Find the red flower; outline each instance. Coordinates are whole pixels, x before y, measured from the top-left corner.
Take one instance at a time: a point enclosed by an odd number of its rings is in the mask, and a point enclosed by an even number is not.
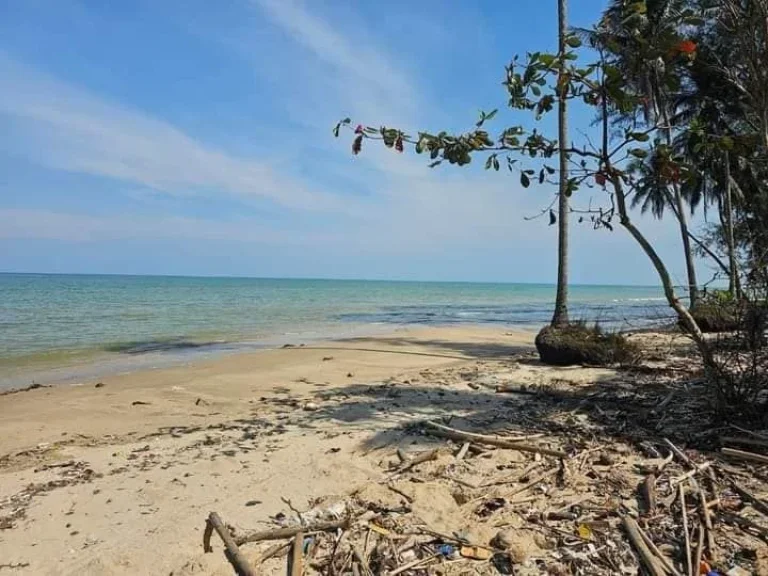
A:
[[[601,186],[605,186],[606,182],[606,176],[602,173],[597,173],[594,178],[596,183]]]
[[[355,134],[362,134],[363,132],[363,126],[358,124],[355,130]]]
[[[695,42],[691,40],[684,40],[677,45],[677,48],[680,53],[689,54],[689,55],[695,53],[697,49],[697,46]]]

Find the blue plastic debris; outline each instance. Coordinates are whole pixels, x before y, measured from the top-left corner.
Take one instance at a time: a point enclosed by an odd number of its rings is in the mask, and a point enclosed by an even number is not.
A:
[[[449,544],[444,544],[439,547],[438,552],[441,555],[445,557],[449,557],[453,555],[456,551],[455,547]]]

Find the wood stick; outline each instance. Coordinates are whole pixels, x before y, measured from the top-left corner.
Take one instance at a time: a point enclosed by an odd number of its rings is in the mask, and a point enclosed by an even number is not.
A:
[[[768,440],[768,436],[761,434],[757,432],[742,428],[736,425],[731,424],[730,426],[735,429],[750,435],[767,440]]]
[[[459,461],[463,460],[463,459],[466,455],[468,451],[470,446],[470,442],[465,442],[462,446],[458,453],[456,455],[456,460]]]
[[[303,570],[303,551],[304,533],[300,531],[294,537],[290,559],[290,576],[302,576]]]
[[[214,529],[222,540],[228,553],[227,556],[230,562],[238,573],[242,576],[256,576],[256,572],[250,565],[243,555],[228,529],[216,512],[211,512],[208,517],[204,534],[204,552],[211,552],[210,538]]]
[[[736,437],[720,437],[720,441],[724,443],[731,443],[738,444],[759,446],[768,447],[768,440],[756,438]]]
[[[768,464],[768,456],[763,455],[745,451],[725,447],[720,450],[725,455],[744,460],[748,460],[758,462],[765,464]]]
[[[480,485],[480,487],[486,487],[517,482],[526,477],[535,469],[543,464],[543,460],[538,462],[534,462],[520,473],[516,473],[504,476],[505,477],[495,480],[489,481]]]
[[[686,567],[688,576],[695,576],[692,570],[691,546],[689,533],[687,512],[684,486],[682,483],[678,485],[678,492],[680,500],[685,541]]]
[[[655,485],[656,479],[655,475],[652,473],[646,477],[641,486],[642,490],[642,494],[647,508],[647,513],[651,515],[655,513],[656,509],[656,492]]]
[[[527,452],[539,453],[559,458],[566,458],[568,455],[563,452],[526,444],[514,442],[495,436],[490,436],[462,431],[432,422],[427,421],[424,424],[427,433],[438,436],[461,441],[468,441],[491,445],[504,448]]]
[[[707,504],[705,491],[692,479],[693,487],[698,489],[699,497],[699,502],[701,510],[701,514],[704,520],[704,525],[706,533],[707,548],[709,552],[709,557],[711,561],[714,557],[715,549],[713,522]]]
[[[658,548],[645,531],[638,525],[637,528],[638,532],[641,536],[649,548],[657,557],[667,571],[674,576],[681,576],[671,563]]]
[[[435,449],[423,452],[416,456],[410,459],[402,466],[395,471],[393,475],[396,475],[405,472],[422,463],[429,461],[434,460],[438,457],[440,450],[438,449]]]
[[[304,531],[309,532],[322,532],[333,531],[340,528],[344,529],[349,526],[350,520],[347,518],[339,520],[320,523],[306,527],[297,526],[256,532],[249,533],[239,537],[234,540],[238,546],[247,543],[291,538],[300,532]]]
[[[371,576],[371,571],[369,567],[368,563],[364,555],[360,550],[358,546],[355,545],[353,548],[353,553],[359,564],[364,576]]]
[[[560,469],[559,468],[555,468],[539,476],[525,485],[516,489],[510,493],[503,496],[506,500],[516,495],[526,491],[531,488],[540,483],[544,480],[558,473]]]
[[[758,524],[751,520],[744,518],[732,513],[721,513],[722,516],[726,521],[734,523],[738,525],[743,529],[748,528],[757,532],[764,541],[768,542],[768,529]]]
[[[441,555],[438,553],[433,555],[426,557],[422,559],[418,559],[399,567],[396,569],[389,572],[389,576],[396,576],[396,575],[426,563],[430,562]]]
[[[276,556],[282,552],[290,546],[291,542],[285,542],[283,543],[279,543],[274,545],[269,548],[261,555],[259,559],[259,563],[262,563],[271,558]]]
[[[695,554],[694,566],[694,570],[698,571],[700,568],[703,555],[704,541],[704,531],[701,526],[699,526],[697,546]]]
[[[768,504],[765,503],[752,494],[748,492],[733,481],[730,482],[731,486],[736,493],[740,496],[742,500],[748,501],[755,509],[768,516]]]
[[[682,482],[711,467],[713,463],[709,461],[699,465],[694,464],[695,468],[677,477],[670,480],[671,485],[673,486]]]
[[[639,555],[642,563],[652,576],[665,576],[666,573],[646,544],[639,531],[639,527],[634,519],[625,515],[622,519],[623,526],[634,548]]]

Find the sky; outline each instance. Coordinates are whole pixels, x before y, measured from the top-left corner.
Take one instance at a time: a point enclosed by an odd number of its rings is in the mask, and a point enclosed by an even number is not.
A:
[[[76,0],[0,0],[0,271],[535,282],[556,281],[556,230],[545,219],[525,220],[551,203],[555,190],[548,184],[524,189],[510,172],[484,172],[481,162],[462,169],[449,166],[430,169],[426,158],[367,144],[359,156],[351,155],[351,133],[334,140],[331,131],[338,119],[349,116],[355,123],[398,126],[410,132],[471,129],[480,111],[505,106],[504,67],[514,54],[556,47],[556,1],[364,0],[133,0],[129,3]],[[591,284],[657,284],[655,272],[637,245],[619,228],[614,232],[573,225],[571,241],[571,282]],[[685,283],[679,235],[670,215],[661,222],[636,214],[642,229],[655,241],[679,284]],[[603,0],[571,1],[571,24],[584,27],[598,19]],[[488,127],[493,133],[522,120],[503,110]],[[585,203],[600,191],[585,191],[578,201]],[[576,117],[573,125],[588,128],[587,119]]]

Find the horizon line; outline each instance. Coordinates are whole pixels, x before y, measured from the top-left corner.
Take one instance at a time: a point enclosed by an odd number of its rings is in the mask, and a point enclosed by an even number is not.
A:
[[[0,271],[0,275],[55,276],[95,276],[118,277],[149,278],[227,279],[260,280],[290,280],[344,282],[369,282],[451,284],[487,284],[510,285],[547,286],[556,286],[556,282],[528,282],[477,280],[434,280],[412,279],[343,278],[321,277],[286,276],[282,277],[266,276],[203,274],[148,274],[126,273],[71,272],[41,272],[19,271]],[[656,288],[661,289],[661,284],[612,284],[568,283],[572,287],[613,287],[636,288]],[[684,286],[676,286],[676,288],[684,288]]]

